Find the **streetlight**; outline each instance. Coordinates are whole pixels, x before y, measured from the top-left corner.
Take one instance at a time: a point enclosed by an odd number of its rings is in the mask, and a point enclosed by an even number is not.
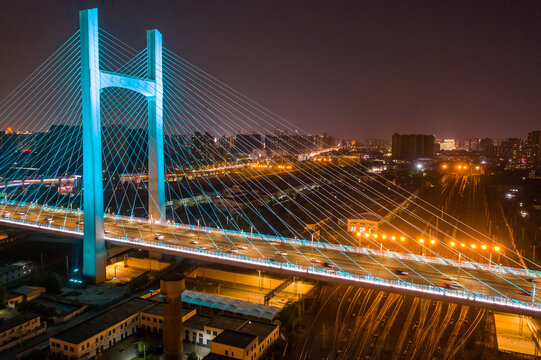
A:
[[[501,261],[501,255],[500,250],[502,249],[498,246],[497,246],[494,248],[495,250],[498,254],[498,262],[500,265]]]

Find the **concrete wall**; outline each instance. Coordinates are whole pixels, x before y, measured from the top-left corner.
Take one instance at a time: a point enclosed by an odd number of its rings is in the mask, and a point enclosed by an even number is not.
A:
[[[200,267],[187,276],[194,278],[200,277],[213,280],[237,283],[257,287],[261,287],[270,290],[274,289],[282,283],[284,279],[273,278],[267,274],[262,273],[261,278],[257,275],[244,274],[209,268]],[[297,294],[305,294],[312,289],[313,285],[297,281],[291,284],[282,291]]]

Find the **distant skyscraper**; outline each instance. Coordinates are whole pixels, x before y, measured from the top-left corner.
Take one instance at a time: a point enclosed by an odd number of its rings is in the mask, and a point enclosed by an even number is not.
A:
[[[392,138],[392,159],[413,161],[419,158],[426,158],[434,156],[435,137],[432,135],[403,135],[395,133]]]
[[[443,139],[439,141],[440,149],[442,151],[447,151],[454,150],[456,145],[455,144],[455,140],[453,139]]]
[[[530,169],[541,170],[541,130],[537,130],[529,133],[526,143],[526,167]]]
[[[237,134],[235,139],[234,148],[234,152],[241,154],[250,155],[255,150],[261,150],[263,146],[263,140],[262,135],[258,134]]]

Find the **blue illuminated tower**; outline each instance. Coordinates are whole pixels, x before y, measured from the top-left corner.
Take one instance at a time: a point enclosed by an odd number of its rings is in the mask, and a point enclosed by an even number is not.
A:
[[[100,104],[100,90],[109,87],[124,88],[141,93],[148,99],[148,169],[149,191],[149,216],[153,221],[165,221],[164,157],[163,142],[163,91],[162,68],[162,38],[159,30],[147,30],[148,79],[137,78],[100,70],[99,65],[99,38],[97,9],[89,9],[80,12],[82,104],[83,121],[83,200],[84,220],[83,259],[83,274],[87,280],[98,282],[105,281],[106,253],[104,239],[104,219]]]

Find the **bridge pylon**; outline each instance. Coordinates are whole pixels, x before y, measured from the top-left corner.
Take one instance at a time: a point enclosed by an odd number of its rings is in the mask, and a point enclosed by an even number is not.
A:
[[[164,167],[163,121],[162,35],[158,30],[147,30],[147,53],[148,79],[132,77],[101,70],[99,66],[99,44],[98,13],[97,9],[80,10],[81,62],[81,75],[83,127],[83,201],[84,219],[83,256],[83,271],[86,281],[101,282],[106,279],[106,260],[104,224],[102,153],[100,107],[100,93],[102,89],[110,87],[123,88],[138,92],[145,96],[148,102],[148,165],[149,197],[148,211],[150,219],[160,222],[165,221],[165,192]]]

